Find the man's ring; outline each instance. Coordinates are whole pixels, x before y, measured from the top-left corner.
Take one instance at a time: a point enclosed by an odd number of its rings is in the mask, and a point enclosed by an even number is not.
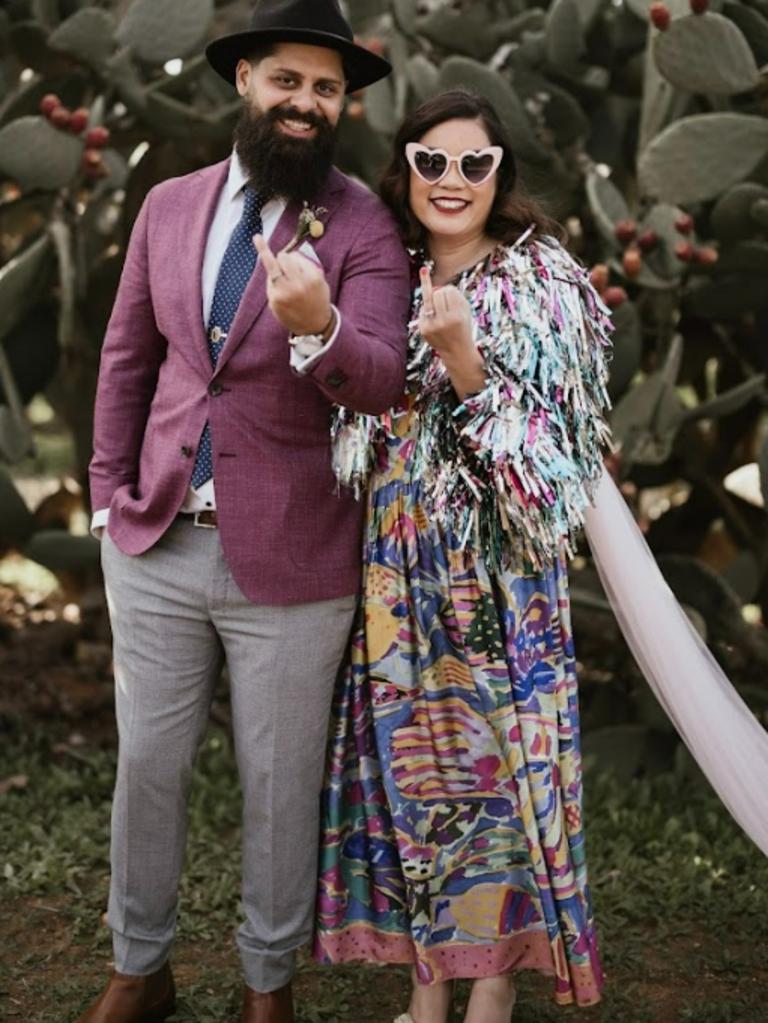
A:
[[[423,311],[423,316],[430,318],[436,316],[436,312],[434,309],[430,309],[424,308]]]

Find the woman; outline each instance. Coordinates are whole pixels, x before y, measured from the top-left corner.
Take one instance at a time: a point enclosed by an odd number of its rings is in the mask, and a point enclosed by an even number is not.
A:
[[[513,152],[496,114],[486,101],[456,90],[424,104],[403,125],[381,190],[417,254],[418,279],[411,327],[408,393],[401,407],[378,420],[339,413],[335,439],[336,470],[342,483],[369,486],[364,600],[336,710],[334,743],[325,800],[316,954],[324,962],[359,960],[414,963],[414,989],[406,1023],[446,1023],[454,978],[474,978],[465,1023],[509,1023],[515,999],[513,972],[529,968],[554,976],[557,1003],[597,1003],[602,982],[585,864],[577,691],[565,557],[602,470],[602,450],[606,442],[608,314],[583,270],[555,239],[559,229],[518,192]]]

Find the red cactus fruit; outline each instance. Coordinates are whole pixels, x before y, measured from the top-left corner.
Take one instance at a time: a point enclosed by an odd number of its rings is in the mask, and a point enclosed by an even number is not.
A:
[[[684,235],[688,235],[691,234],[694,228],[694,222],[693,217],[688,214],[683,214],[675,220],[675,227],[678,232]]]
[[[642,267],[642,255],[640,249],[633,246],[626,249],[623,256],[623,267],[625,274],[629,277],[634,277],[638,275]]]
[[[49,119],[53,111],[62,106],[60,98],[54,94],[46,94],[40,102],[39,108],[41,113]]]
[[[593,287],[600,293],[604,291],[608,284],[609,276],[609,269],[607,265],[601,263],[594,266],[590,272],[590,281]]]
[[[695,250],[695,258],[698,263],[703,266],[712,266],[716,264],[719,258],[719,253],[714,247],[703,247]]]
[[[101,151],[97,149],[86,149],[83,154],[82,161],[82,168],[86,176],[90,179],[96,179],[105,176],[108,172],[106,166],[104,165]]]
[[[625,245],[633,241],[637,233],[637,222],[631,219],[617,222],[615,229],[615,235],[617,239],[621,244]]]
[[[659,241],[659,237],[656,231],[649,229],[640,234],[637,240],[637,244],[641,251],[646,253],[651,251],[657,247]]]
[[[63,130],[69,128],[71,122],[72,114],[69,109],[59,104],[50,114],[49,119],[56,127]]]
[[[102,126],[95,126],[88,131],[85,138],[86,146],[90,149],[102,149],[107,145],[110,139],[110,131],[106,128]]]
[[[668,7],[663,2],[655,2],[650,5],[649,12],[651,22],[659,31],[664,31],[668,28],[671,21],[671,13]]]
[[[688,242],[682,241],[675,245],[675,254],[678,259],[683,262],[693,262],[696,257],[696,251],[692,243]]]
[[[87,127],[89,118],[89,112],[87,108],[79,108],[72,113],[69,126],[70,130],[76,135],[80,135]]]
[[[628,295],[624,288],[617,286],[613,286],[606,289],[603,296],[604,299],[609,308],[617,308],[623,304],[628,300]]]

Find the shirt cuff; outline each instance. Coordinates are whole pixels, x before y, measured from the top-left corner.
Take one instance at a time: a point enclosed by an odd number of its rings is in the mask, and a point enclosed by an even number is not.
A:
[[[311,370],[330,349],[337,339],[342,325],[342,318],[338,309],[332,305],[336,320],[335,329],[327,342],[323,343],[317,339],[304,339],[291,346],[290,357],[290,364],[293,370],[300,375],[307,375]]]
[[[92,517],[90,529],[92,535],[99,537],[108,523],[109,509],[100,509],[94,512]]]

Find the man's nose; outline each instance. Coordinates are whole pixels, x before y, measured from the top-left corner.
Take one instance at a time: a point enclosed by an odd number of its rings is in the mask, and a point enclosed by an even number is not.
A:
[[[291,98],[291,102],[294,107],[302,113],[306,113],[314,111],[317,107],[317,98],[311,86],[307,86],[297,91]]]

